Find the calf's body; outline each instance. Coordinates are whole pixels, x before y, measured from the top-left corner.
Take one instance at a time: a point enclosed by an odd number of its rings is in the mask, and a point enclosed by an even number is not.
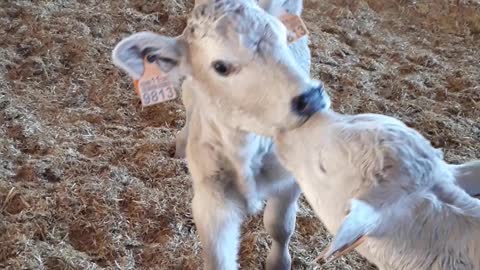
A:
[[[273,270],[287,270],[292,267],[288,246],[295,227],[296,206],[300,191],[291,174],[280,164],[271,138],[263,136],[264,132],[253,132],[240,128],[240,124],[246,121],[257,127],[261,126],[261,121],[243,113],[251,108],[244,108],[223,97],[234,95],[236,100],[250,99],[268,105],[267,94],[274,91],[280,99],[283,95],[284,103],[289,101],[287,93],[278,93],[276,88],[284,87],[292,76],[286,77],[286,66],[295,66],[293,76],[300,78],[308,78],[310,66],[310,53],[306,36],[290,45],[286,44],[286,29],[276,17],[283,11],[300,15],[302,8],[301,0],[261,1],[261,6],[254,0],[205,0],[197,2],[182,36],[174,38],[165,37],[152,33],[138,33],[124,39],[116,47],[113,53],[114,63],[137,80],[143,72],[143,59],[156,63],[175,85],[182,88],[182,97],[187,117],[185,126],[177,137],[176,157],[186,156],[193,183],[194,197],[192,203],[193,216],[202,245],[205,269],[231,270],[238,268],[237,255],[239,249],[240,225],[247,215],[255,213],[261,209],[265,200],[264,224],[272,239],[272,245],[267,257],[266,268]],[[298,93],[311,86],[308,80],[290,85],[289,92]],[[278,74],[277,78],[263,77],[265,73]],[[267,118],[277,117],[278,112],[263,115]],[[234,82],[226,80],[232,73],[237,78]],[[273,40],[282,40],[280,48]],[[288,121],[296,122],[294,117]]]

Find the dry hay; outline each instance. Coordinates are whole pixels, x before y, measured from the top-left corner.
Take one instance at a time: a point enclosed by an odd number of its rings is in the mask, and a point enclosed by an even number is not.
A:
[[[193,5],[187,1],[150,1],[142,0],[120,1],[65,0],[51,1],[12,1],[0,2],[0,127],[0,269],[198,269],[200,265],[200,247],[190,212],[191,186],[185,161],[174,159],[174,134],[184,125],[184,109],[178,101],[142,109],[127,77],[111,65],[109,57],[113,46],[123,37],[135,31],[149,30],[176,35],[184,28],[186,15]],[[312,33],[313,75],[323,80],[333,95],[335,108],[346,113],[363,112],[379,112],[398,117],[427,136],[435,146],[443,148],[449,161],[458,162],[480,157],[479,145],[480,129],[480,14],[478,1],[453,1],[337,0],[306,0],[305,19]],[[294,269],[320,269],[311,261],[328,242],[329,236],[306,204],[302,202],[291,250],[294,258]],[[259,217],[253,217],[244,225],[240,261],[243,269],[261,269],[270,242]],[[353,254],[322,269],[375,269]]]

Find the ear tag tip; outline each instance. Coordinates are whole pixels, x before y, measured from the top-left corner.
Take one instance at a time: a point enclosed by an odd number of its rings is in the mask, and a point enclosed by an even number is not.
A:
[[[309,33],[307,28],[300,16],[288,13],[285,9],[280,13],[279,17],[280,21],[284,24],[288,31],[287,36],[287,42],[290,44],[305,36]]]
[[[133,80],[134,89],[138,97],[139,95],[140,97],[139,84],[139,80]]]

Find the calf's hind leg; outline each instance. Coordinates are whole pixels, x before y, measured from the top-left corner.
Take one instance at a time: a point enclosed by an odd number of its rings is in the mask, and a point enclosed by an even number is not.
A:
[[[182,101],[185,108],[186,114],[185,124],[184,126],[177,135],[176,138],[175,158],[186,158],[186,151],[188,139],[188,135],[191,115],[193,109],[194,103],[192,92],[192,89],[188,87],[185,87],[182,92]]]
[[[268,199],[264,214],[264,226],[272,238],[272,244],[271,249],[267,257],[266,268],[268,270],[291,270],[291,258],[288,247],[289,245],[290,239],[295,229],[297,206],[297,201],[301,193],[300,189],[296,183],[292,183],[291,187],[276,195]]]
[[[175,152],[174,157],[179,159],[187,157],[186,156],[186,150],[188,138],[188,122],[187,120],[185,125],[180,131],[177,135],[175,141],[176,141]]]

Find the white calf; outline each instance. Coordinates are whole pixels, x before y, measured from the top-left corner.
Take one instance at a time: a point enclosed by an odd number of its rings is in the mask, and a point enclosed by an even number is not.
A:
[[[261,209],[263,199],[267,201],[263,222],[273,241],[266,265],[267,269],[277,270],[290,269],[291,263],[288,247],[295,225],[296,204],[300,191],[291,174],[282,167],[276,156],[272,139],[260,135],[269,133],[264,131],[256,134],[241,128],[241,123],[248,122],[257,127],[262,127],[262,120],[250,117],[261,112],[250,115],[251,107],[236,106],[244,99],[267,105],[289,104],[291,93],[300,94],[319,85],[309,81],[310,57],[306,36],[288,47],[285,28],[276,17],[282,8],[295,7],[288,12],[300,15],[302,7],[301,0],[275,1],[271,3],[261,2],[272,13],[268,13],[252,0],[217,0],[196,6],[182,35],[175,38],[164,37],[153,33],[137,33],[123,40],[115,47],[113,54],[114,63],[137,80],[144,72],[143,59],[156,63],[183,92],[182,96],[187,112],[187,123],[177,139],[177,150],[186,145],[187,162],[193,181],[194,196],[192,205],[194,218],[202,244],[206,269],[238,269],[236,259],[238,250],[240,226],[246,215]],[[279,116],[277,111],[267,112],[261,116],[269,121]],[[269,95],[275,95],[278,100],[271,104]],[[188,137],[188,143],[182,143],[182,136]],[[278,74],[275,78],[264,74]],[[296,117],[292,117],[292,124],[296,124]],[[292,79],[300,83],[291,84]],[[290,93],[284,91],[288,85]],[[235,97],[229,100],[224,97]],[[305,78],[301,82],[297,78]]]
[[[336,234],[330,247],[323,256],[327,261],[337,257],[360,245],[357,250],[381,269],[443,270],[452,269],[465,270],[480,269],[480,202],[464,191],[475,193],[480,186],[480,163],[476,162],[458,166],[449,165],[443,159],[441,152],[433,148],[425,138],[399,121],[386,116],[370,114],[352,115],[341,115],[328,110],[317,113],[300,128],[279,133],[276,140],[280,158],[283,164],[293,172],[312,207],[328,229]]]

